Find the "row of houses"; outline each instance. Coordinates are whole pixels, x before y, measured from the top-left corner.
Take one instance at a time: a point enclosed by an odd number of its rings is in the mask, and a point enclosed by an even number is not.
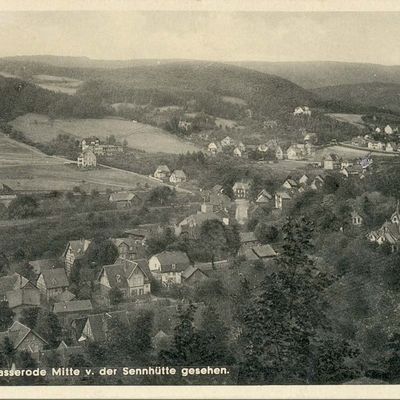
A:
[[[377,140],[372,139],[369,135],[365,135],[364,137],[360,136],[353,138],[351,144],[354,146],[361,147],[365,147],[369,149],[370,150],[391,152],[397,152],[400,150],[398,145],[395,141],[384,142]]]
[[[159,165],[153,175],[156,178],[162,180],[169,180],[169,182],[174,183],[174,184],[186,182],[187,178],[185,172],[182,170],[177,169],[171,172],[167,165]]]

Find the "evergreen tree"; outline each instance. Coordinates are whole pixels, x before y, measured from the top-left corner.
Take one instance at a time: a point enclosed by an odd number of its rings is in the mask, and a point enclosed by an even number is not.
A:
[[[39,312],[39,309],[34,307],[30,307],[32,308],[27,308],[23,309],[21,313],[20,322],[32,329],[34,329],[36,325]]]
[[[0,331],[4,331],[8,329],[11,325],[12,324],[15,313],[10,309],[7,301],[1,301],[0,304]]]
[[[49,311],[45,310],[41,310],[38,315],[37,321],[35,329],[42,337],[46,339],[49,344],[50,348],[56,347],[59,343],[61,339],[62,329],[58,317],[53,313]]]
[[[13,363],[15,359],[16,351],[13,344],[7,335],[2,342],[0,351],[4,357],[4,358],[7,368],[11,368],[12,364]]]
[[[322,291],[327,282],[321,274],[314,274],[313,262],[308,254],[312,247],[312,225],[304,219],[295,220],[289,219],[283,228],[284,238],[283,252],[278,260],[280,271],[265,278],[262,282],[258,293],[253,296],[243,316],[243,325],[240,343],[244,350],[244,360],[241,366],[240,378],[245,383],[276,383],[309,382],[309,370],[308,366],[312,349],[312,342],[316,335],[318,329],[325,329],[327,321],[323,311],[324,305]]]

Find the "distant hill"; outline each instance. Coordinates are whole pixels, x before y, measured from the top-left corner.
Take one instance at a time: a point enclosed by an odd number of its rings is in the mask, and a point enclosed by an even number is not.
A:
[[[195,100],[206,110],[215,106],[222,108],[221,103],[222,96],[229,96],[244,100],[254,112],[264,115],[271,116],[285,113],[299,105],[317,106],[319,101],[314,94],[285,79],[245,68],[220,63],[187,61],[183,62],[169,62],[158,65],[139,65],[127,68],[85,68],[58,66],[33,61],[32,57],[20,57],[11,59],[0,59],[0,70],[17,75],[29,80],[30,75],[43,74],[68,77],[82,80],[87,82],[97,80],[96,88],[83,85],[79,93],[97,95],[111,102],[127,101],[142,104],[148,102],[160,106],[177,104],[181,105],[190,100]],[[239,106],[225,103],[223,107],[236,110]]]
[[[374,82],[393,83],[400,83],[400,66],[387,66],[375,64],[352,63],[323,61],[321,62],[237,62],[232,64],[270,74],[274,74],[289,80],[306,89],[347,84],[370,83]]]
[[[324,100],[332,100],[344,103],[350,103],[365,107],[376,107],[382,110],[391,111],[396,113],[400,113],[400,84],[376,82],[371,83],[367,83],[347,85],[330,86],[313,89],[312,92],[316,94]]]
[[[170,63],[184,60],[168,59],[169,60],[148,59],[140,59],[118,60],[106,60],[92,59],[88,57],[58,56],[50,55],[34,55],[30,56],[23,56],[5,57],[0,60],[13,62],[13,61],[17,62],[40,63],[58,67],[75,68],[102,68],[106,69],[125,68],[134,66],[149,65],[156,65]]]

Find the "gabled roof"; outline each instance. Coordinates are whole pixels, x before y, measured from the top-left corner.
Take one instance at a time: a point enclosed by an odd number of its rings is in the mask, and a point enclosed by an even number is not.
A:
[[[256,246],[252,248],[252,249],[256,255],[260,258],[264,258],[273,257],[277,256],[277,254],[273,248],[268,244],[263,244],[265,245]]]
[[[250,186],[250,183],[246,181],[247,182],[235,182],[235,184],[233,186],[233,190],[237,190],[240,189],[245,190],[249,190]]]
[[[161,265],[161,272],[182,272],[190,265],[190,261],[186,253],[179,251],[165,251],[155,255],[159,261]],[[172,266],[175,265],[175,268]]]
[[[255,235],[254,232],[240,232],[239,237],[240,235],[240,242],[243,243],[258,241],[258,240]]]
[[[283,199],[290,200],[291,198],[291,197],[287,192],[283,191],[278,191],[280,192],[276,192],[276,196],[278,196],[282,198]]]
[[[69,241],[65,250],[63,254],[64,258],[69,247],[76,257],[80,257],[78,256],[83,256],[88,248],[91,242],[91,240],[86,239],[83,239],[79,240],[73,240]]]
[[[58,269],[54,269],[42,271],[40,275],[43,276],[44,281],[46,286],[46,289],[52,289],[59,288],[68,287],[69,285],[68,279],[64,269],[62,268],[56,268]]]
[[[59,260],[55,259],[38,259],[40,260],[35,260],[29,261],[29,265],[32,266],[33,269],[35,273],[39,273],[44,270],[50,269],[59,265],[60,264]]]
[[[357,211],[353,210],[352,210],[350,214],[352,218],[362,218],[361,216]]]
[[[289,185],[293,187],[297,187],[298,185],[296,181],[290,178],[287,178],[284,183],[288,183]]]
[[[178,178],[186,179],[184,178],[186,178],[186,176],[183,170],[174,170],[172,173],[172,175],[174,175]]]
[[[137,268],[139,268],[147,279],[151,279],[152,275],[150,270],[148,266],[148,262],[147,260],[143,258],[144,259],[128,260],[123,260],[126,278],[129,279],[132,274],[136,269]]]
[[[327,154],[324,158],[325,161],[340,161],[340,158],[338,154],[334,153],[329,153],[331,154]]]
[[[24,277],[17,273],[13,273],[12,275],[0,277],[0,294],[5,295],[8,291],[17,290],[22,288],[30,282]]]
[[[206,277],[208,276],[199,268],[191,265],[188,267],[182,272],[181,277],[186,280],[187,279],[191,277],[194,273],[198,272],[202,274]]]
[[[213,212],[208,212],[204,213],[202,212],[198,212],[187,217],[178,224],[181,226],[187,226],[185,225],[192,226],[199,226],[204,222],[206,221],[215,219],[221,221],[221,217],[215,213]]]
[[[59,302],[68,302],[74,299],[75,299],[76,296],[71,292],[69,290],[65,290],[57,296],[55,298],[56,301]],[[82,281],[82,276],[80,276],[80,280]]]
[[[109,200],[111,202],[128,201],[132,201],[136,196],[137,195],[133,193],[128,191],[121,191],[119,192],[115,192],[110,195]]]
[[[84,312],[91,311],[92,309],[92,304],[90,300],[76,300],[72,301],[67,301],[55,303],[53,308],[53,312],[57,314],[76,312]]]
[[[170,170],[167,165],[159,165],[156,170],[156,172],[162,172],[169,173],[170,171]]]
[[[110,238],[110,240],[117,248],[122,245],[124,244],[130,248],[133,247],[135,247],[135,239],[131,237],[127,238]]]
[[[125,266],[121,263],[119,264],[107,265],[103,266],[102,270],[100,275],[105,274],[108,280],[110,287],[113,288],[125,289],[128,288],[128,283],[127,278],[125,272]]]
[[[34,334],[38,338],[45,344],[48,342],[44,339],[37,333],[28,327],[18,321],[15,321],[8,330],[0,333],[0,339],[3,340],[6,336],[10,339],[15,349],[19,348],[18,347],[28,335],[30,333]]]
[[[122,323],[128,324],[129,322],[126,311],[117,311],[113,312],[109,312],[101,314],[90,315],[87,317],[86,324],[89,322],[94,341],[103,341],[106,339],[109,326],[110,322],[114,320],[124,322]]]
[[[256,201],[256,203],[266,203],[270,200],[271,200],[273,196],[264,189],[258,194]]]
[[[231,199],[226,195],[222,193],[211,193],[209,197],[209,203],[213,205],[214,206],[219,206],[223,208],[227,208],[229,207],[231,203]]]
[[[14,194],[14,190],[12,189],[8,186],[2,183],[0,183],[0,194],[3,195]]]
[[[40,291],[36,288],[27,288],[23,289],[19,289],[10,291],[6,293],[8,304],[11,309],[19,306],[38,307],[40,306]]]

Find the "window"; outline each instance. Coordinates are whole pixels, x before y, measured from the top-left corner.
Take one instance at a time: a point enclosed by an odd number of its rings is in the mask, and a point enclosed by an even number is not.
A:
[[[173,271],[174,270],[175,272],[176,268],[176,264],[172,264],[171,266]]]

